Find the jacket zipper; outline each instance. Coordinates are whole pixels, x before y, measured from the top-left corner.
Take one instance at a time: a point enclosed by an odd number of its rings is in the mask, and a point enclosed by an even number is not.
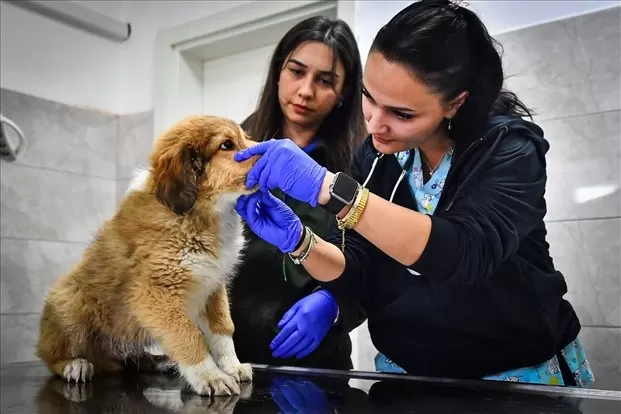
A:
[[[486,154],[485,159],[479,161],[480,163],[485,162],[488,157],[492,153],[496,146],[503,137],[503,129],[505,133],[509,129],[505,126],[501,126],[500,130],[493,141],[492,146]],[[452,171],[454,173],[462,161],[471,149],[485,140],[485,137],[490,135],[486,135],[480,138],[475,141],[476,142],[471,143],[464,153],[462,155]],[[445,210],[446,213],[451,209],[462,187],[466,184],[470,177],[470,174],[458,187]],[[448,183],[449,179],[453,174],[449,173],[449,177],[447,177],[445,185]]]
[[[455,173],[461,164],[463,160],[470,151],[473,148],[479,144],[483,141],[483,136],[474,142],[470,144],[461,156],[457,163],[453,168],[446,179],[445,186],[448,186],[449,180]],[[463,184],[463,182],[461,186],[460,184],[449,202],[449,203],[445,209],[445,212],[447,212],[451,209],[460,190]]]

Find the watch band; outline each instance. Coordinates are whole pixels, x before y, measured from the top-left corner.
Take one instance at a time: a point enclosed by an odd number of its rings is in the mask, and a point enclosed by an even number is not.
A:
[[[360,186],[357,181],[342,172],[338,172],[335,176],[330,186],[330,197],[327,203],[322,207],[332,214],[337,215],[344,207],[353,203],[360,188]]]
[[[330,197],[329,201],[323,206],[327,211],[334,215],[336,215],[342,211],[342,210],[346,205],[346,204],[339,200],[333,197]]]

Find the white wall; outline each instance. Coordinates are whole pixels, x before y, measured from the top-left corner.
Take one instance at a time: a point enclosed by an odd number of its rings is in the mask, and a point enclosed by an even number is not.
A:
[[[97,108],[123,114],[151,110],[153,103],[154,43],[157,30],[178,24],[249,2],[244,1],[102,1],[81,0],[76,2],[112,17],[132,24],[132,36],[127,42],[117,43],[68,26],[5,2],[1,3],[0,86],[6,88],[73,105]],[[517,28],[614,5],[618,5],[618,1],[557,1],[532,1],[515,1],[470,1],[471,6],[478,10],[493,34]],[[376,31],[411,1],[378,1],[360,0],[357,4],[357,26],[355,30],[364,61]]]
[[[132,27],[132,37],[122,46],[121,55],[122,75],[119,80],[119,101],[116,110],[121,113],[129,113],[150,110],[153,105],[154,63],[155,40],[156,34],[159,29],[176,25],[222,11],[226,9],[248,3],[249,1],[128,1],[123,3],[123,19],[131,23]]]
[[[0,2],[0,86],[28,94],[73,105],[97,108],[113,112],[117,107],[117,80],[120,75],[120,48],[119,44],[58,22],[30,11],[22,9],[9,3]],[[120,11],[121,2],[93,2],[100,11],[117,18]]]
[[[244,1],[99,1],[84,0],[75,2],[113,18],[132,24],[132,34],[128,41],[119,43],[79,30],[9,3],[1,2],[0,87],[5,88],[72,105],[95,108],[121,114],[140,112],[152,109],[155,37],[158,29],[172,26],[249,2]]]
[[[485,23],[490,33],[494,35],[517,29],[590,12],[608,7],[619,6],[619,0],[545,0],[529,1],[525,0],[517,1],[505,0],[477,1],[467,1],[469,8],[475,10]],[[414,2],[401,0],[375,1],[359,0],[357,8],[356,34],[362,58],[364,63],[374,37],[379,29],[401,10]]]

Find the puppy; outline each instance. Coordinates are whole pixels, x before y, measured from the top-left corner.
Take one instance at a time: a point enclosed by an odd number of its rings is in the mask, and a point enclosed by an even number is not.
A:
[[[156,140],[149,158],[150,168],[136,175],[114,216],[103,224],[86,250],[81,261],[67,274],[57,280],[48,293],[40,321],[40,335],[37,345],[37,355],[52,372],[70,381],[87,381],[95,374],[117,373],[123,370],[126,361],[136,361],[151,354],[165,354],[196,393],[203,395],[228,395],[240,393],[239,381],[250,381],[253,373],[249,364],[241,364],[236,355],[232,338],[234,328],[229,309],[227,283],[233,275],[244,244],[243,227],[234,207],[238,195],[252,193],[245,186],[246,177],[257,157],[239,163],[233,159],[235,152],[253,145],[238,124],[222,118],[207,116],[191,116],[177,123]]]

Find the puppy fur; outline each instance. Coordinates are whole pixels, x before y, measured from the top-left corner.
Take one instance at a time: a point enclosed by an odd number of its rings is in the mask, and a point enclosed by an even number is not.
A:
[[[86,250],[81,261],[67,274],[58,279],[48,293],[41,317],[37,354],[52,372],[70,381],[87,381],[94,375],[122,372],[127,361],[136,361],[151,355],[166,355],[197,394],[223,395],[240,394],[239,382],[253,379],[250,364],[241,364],[236,355],[232,339],[234,328],[229,309],[227,283],[234,274],[244,243],[241,220],[234,208],[237,196],[252,192],[245,187],[246,177],[257,157],[239,163],[233,159],[235,152],[253,145],[238,124],[223,118],[208,116],[191,116],[177,123],[156,140],[149,160],[150,168],[136,174],[115,215],[103,224]]]

